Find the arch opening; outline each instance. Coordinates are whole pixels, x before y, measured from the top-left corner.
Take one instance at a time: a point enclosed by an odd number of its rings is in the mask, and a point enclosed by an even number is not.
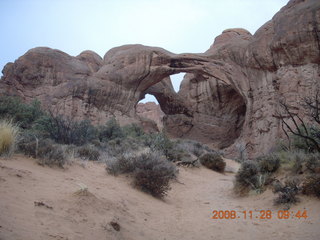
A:
[[[179,92],[181,83],[186,73],[182,72],[181,73],[177,73],[177,74],[170,75],[170,79],[174,90],[177,94]]]

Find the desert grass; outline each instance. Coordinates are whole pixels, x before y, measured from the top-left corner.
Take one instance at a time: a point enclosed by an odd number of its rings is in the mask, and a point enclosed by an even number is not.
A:
[[[7,156],[7,157],[11,156],[14,151],[19,131],[19,127],[13,123],[12,122],[11,120],[0,120],[0,156]]]

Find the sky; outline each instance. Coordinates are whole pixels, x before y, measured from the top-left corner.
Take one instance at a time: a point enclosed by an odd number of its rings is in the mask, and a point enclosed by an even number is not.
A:
[[[215,37],[221,34],[223,30],[230,28],[244,28],[253,33],[267,21],[286,4],[289,0],[0,0],[0,71],[7,62],[12,62],[32,48],[42,46],[61,50],[75,57],[85,50],[93,50],[102,57],[111,48],[127,44],[140,44],[161,47],[175,53],[198,53],[206,51],[214,41]],[[178,90],[183,73],[172,77],[174,88]],[[153,100],[149,96],[145,101]]]

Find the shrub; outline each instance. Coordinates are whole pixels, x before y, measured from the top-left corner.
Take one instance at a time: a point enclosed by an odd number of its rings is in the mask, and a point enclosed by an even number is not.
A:
[[[137,157],[136,162],[136,168],[134,176],[134,185],[141,190],[150,194],[155,197],[162,198],[165,196],[170,189],[169,182],[172,179],[176,176],[176,169],[174,165],[166,160],[162,158],[157,154],[153,153],[140,154],[142,155]]]
[[[302,193],[306,195],[310,195],[315,196],[319,198],[320,198],[320,174],[314,174],[307,176],[304,180],[302,186]]]
[[[249,189],[254,189],[257,184],[258,180],[258,172],[259,174],[257,163],[253,161],[243,161],[235,177],[234,189],[237,194],[242,195],[246,194],[251,190]]]
[[[64,164],[68,161],[68,157],[65,152],[65,148],[61,145],[60,144],[56,144],[50,139],[45,139],[40,141],[39,140],[38,150],[37,152],[38,162],[40,165],[57,166],[63,168]]]
[[[100,154],[99,150],[93,145],[88,144],[77,148],[77,153],[80,158],[86,159],[90,160],[95,161],[99,160]]]
[[[98,129],[98,137],[101,142],[107,142],[111,140],[119,138],[123,138],[124,136],[123,130],[117,122],[115,118],[111,118],[106,124],[107,125],[99,126]]]
[[[39,140],[38,136],[37,136],[31,132],[27,131],[23,131],[25,132],[22,132],[17,143],[17,147],[19,152],[21,152],[25,155],[31,157],[37,158],[37,154],[39,142]]]
[[[106,169],[109,174],[112,174],[116,176],[120,174],[129,173],[135,172],[134,171],[136,167],[136,159],[134,155],[132,154],[123,154],[121,155],[120,155],[116,158],[107,159],[107,165]]]
[[[307,169],[308,170],[312,173],[316,173],[320,174],[320,155],[319,153],[315,153],[313,154],[309,154],[305,165]]]
[[[9,156],[13,153],[15,146],[18,134],[19,131],[17,126],[12,123],[12,121],[5,120],[1,120],[0,123],[0,156],[3,155]]]
[[[171,179],[175,178],[177,170],[173,164],[160,156],[159,154],[149,152],[136,155],[130,154],[132,155],[125,154],[115,159],[109,160],[107,163],[107,172],[116,175],[126,173],[132,174],[133,178],[133,182],[134,186],[141,190],[150,194],[155,197],[161,198],[165,196],[170,189],[169,183]]]
[[[60,115],[55,116],[52,114],[48,115],[44,115],[35,122],[35,130],[39,131],[44,137],[49,137],[58,143],[65,144],[74,144],[79,146],[87,143],[96,138],[97,133],[95,127],[91,125],[90,120],[83,120],[79,122],[71,120],[70,118],[64,117]]]
[[[222,157],[219,154],[215,153],[207,153],[203,155],[199,158],[201,164],[210,169],[219,172],[224,172],[224,171],[226,164]]]
[[[284,186],[281,182],[278,182],[277,186],[274,188],[274,192],[277,193],[278,193],[278,195],[274,200],[274,204],[277,205],[282,205],[282,204],[286,205],[286,208],[289,209],[291,205],[298,202],[299,200],[297,197],[297,195],[299,191],[299,180],[298,180],[294,178],[286,181]]]
[[[270,155],[272,154],[268,155],[267,155],[259,157],[255,160],[258,162],[259,171],[262,173],[272,173],[276,171],[277,171],[280,166],[280,159],[275,155]]]
[[[19,126],[23,129],[29,129],[31,128],[34,121],[44,114],[42,110],[41,111],[40,103],[38,100],[34,100],[31,104],[26,104],[22,103],[20,99],[17,97],[0,96],[0,116],[12,119],[15,123],[19,123]]]
[[[106,148],[109,155],[115,157],[122,155],[128,152],[131,152],[139,150],[143,147],[143,144],[136,138],[129,137],[127,138],[118,138],[108,141]]]
[[[179,149],[174,141],[172,141],[163,133],[153,133],[144,136],[144,145],[148,147],[153,151],[156,151],[164,155],[167,159],[167,160],[175,162],[181,160],[183,153],[184,155],[183,150]]]
[[[23,134],[19,141],[18,146],[18,150],[24,154],[31,157],[38,159],[38,162],[40,165],[57,166],[62,168],[68,159],[68,155],[64,146],[57,144],[51,139],[43,139],[39,138],[33,134],[28,132]]]
[[[207,146],[201,144],[201,143],[191,140],[179,140],[177,144],[177,147],[183,150],[196,156],[196,157],[200,157],[203,154],[212,151],[209,149],[207,149]]]
[[[145,134],[142,128],[137,124],[134,123],[132,124],[127,125],[122,128],[122,133],[123,131],[124,136],[129,137],[137,138],[141,137]]]

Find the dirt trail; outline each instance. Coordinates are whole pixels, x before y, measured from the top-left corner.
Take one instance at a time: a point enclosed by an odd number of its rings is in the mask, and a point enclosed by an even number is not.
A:
[[[10,160],[0,159],[0,240],[29,240],[58,239],[62,240],[121,239],[127,240],[156,239],[164,239],[168,240],[183,239],[207,240],[250,239],[295,239],[314,240],[319,239],[320,229],[320,201],[312,198],[301,198],[301,203],[291,208],[290,211],[307,210],[308,219],[278,219],[276,215],[280,208],[273,206],[274,195],[268,191],[260,195],[241,198],[235,197],[232,192],[234,173],[238,166],[235,162],[228,160],[227,167],[230,171],[225,174],[221,174],[202,168],[180,168],[178,181],[172,184],[172,189],[163,202],[130,187],[130,179],[124,176],[113,177],[106,173],[104,164],[90,162],[84,168],[76,163],[63,170],[40,166],[32,159],[17,155]],[[213,210],[237,210],[239,218],[235,219],[211,219]],[[262,219],[256,218],[259,214],[258,210],[271,210],[273,219]],[[240,211],[249,210],[255,211],[252,219],[245,219]],[[118,223],[121,231],[117,231],[109,224],[111,221]]]

